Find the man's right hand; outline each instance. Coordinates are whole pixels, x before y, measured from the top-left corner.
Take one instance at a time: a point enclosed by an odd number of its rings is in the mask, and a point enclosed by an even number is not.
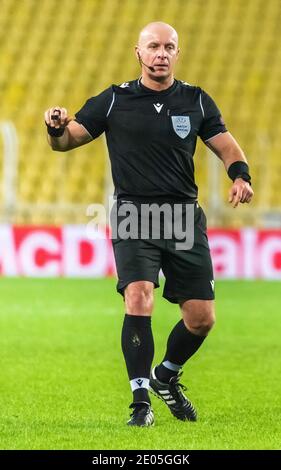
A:
[[[46,110],[44,115],[46,124],[50,126],[51,127],[59,128],[63,128],[67,126],[67,125],[73,118],[69,117],[66,109],[62,107],[56,106]]]
[[[52,128],[59,129],[64,129],[67,125],[67,130],[65,131],[59,137],[49,135],[53,133],[49,132],[47,134],[47,139],[49,143],[53,150],[60,151],[67,151],[88,143],[93,139],[89,133],[83,126],[76,122],[74,118],[69,116],[66,109],[58,106],[47,109],[44,114],[46,124]]]

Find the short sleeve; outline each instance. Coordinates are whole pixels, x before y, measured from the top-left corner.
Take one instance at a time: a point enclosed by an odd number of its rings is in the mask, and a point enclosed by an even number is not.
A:
[[[199,98],[200,105],[203,116],[203,120],[198,134],[204,142],[218,134],[222,133],[227,132],[227,130],[220,111],[214,101],[205,91],[201,90]]]
[[[109,113],[112,101],[114,96],[112,86],[104,91],[100,94],[87,100],[83,107],[75,114],[75,120],[84,127],[90,134],[94,139],[100,135],[106,130],[107,126],[107,117]]]

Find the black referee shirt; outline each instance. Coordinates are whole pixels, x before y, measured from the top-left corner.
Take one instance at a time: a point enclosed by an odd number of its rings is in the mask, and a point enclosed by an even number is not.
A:
[[[164,198],[171,199],[196,200],[198,190],[194,178],[194,164],[193,159],[198,135],[204,142],[218,134],[227,131],[218,108],[210,96],[199,87],[193,86],[175,79],[172,86],[165,90],[158,92],[147,88],[142,85],[140,79],[124,83],[119,86],[113,85],[97,96],[90,98],[75,116],[77,122],[84,126],[94,140],[105,131],[111,164],[113,181],[117,198],[124,197],[144,197],[150,199]]]

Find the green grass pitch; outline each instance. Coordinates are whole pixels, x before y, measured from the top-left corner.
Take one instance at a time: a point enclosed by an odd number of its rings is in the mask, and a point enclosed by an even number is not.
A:
[[[216,291],[217,323],[209,338],[184,368],[183,381],[188,387],[190,397],[198,409],[198,423],[182,422],[175,419],[163,403],[152,396],[156,422],[154,428],[127,428],[131,395],[120,345],[120,334],[123,317],[123,300],[115,291],[115,280],[19,279],[0,279],[1,380],[0,395],[1,404],[0,449],[179,449],[280,449],[281,445],[281,353],[280,333],[281,329],[280,296],[281,284],[277,282],[217,282]],[[153,324],[156,351],[154,363],[162,358],[168,334],[179,318],[179,308],[162,299],[162,287],[157,290]]]

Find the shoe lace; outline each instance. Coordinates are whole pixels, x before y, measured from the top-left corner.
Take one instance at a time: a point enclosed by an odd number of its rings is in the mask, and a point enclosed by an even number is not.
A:
[[[187,387],[181,383],[179,381],[180,377],[181,377],[183,372],[181,372],[176,376],[171,378],[169,385],[169,389],[171,394],[175,400],[178,400],[183,403],[184,401],[185,403],[186,399],[183,393],[183,391],[187,391]]]

